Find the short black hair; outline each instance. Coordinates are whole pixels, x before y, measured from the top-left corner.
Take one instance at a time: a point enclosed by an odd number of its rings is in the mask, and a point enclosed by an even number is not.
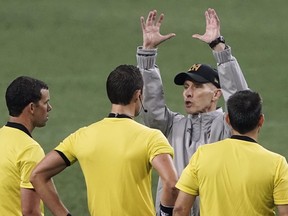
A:
[[[136,90],[141,90],[142,92],[143,86],[143,79],[140,71],[136,66],[132,65],[120,65],[114,69],[109,75],[107,79],[106,85],[106,89],[107,93],[109,99],[112,104],[117,104],[126,105],[130,103],[132,99],[133,95]]]
[[[251,131],[256,128],[259,122],[260,117],[262,113],[262,100],[260,95],[256,92],[249,90],[242,90],[244,91],[239,91],[234,94],[228,99],[227,104],[228,114],[232,128],[241,134],[244,134]]]
[[[29,103],[34,102],[32,103],[37,103],[41,98],[42,97],[41,92],[42,89],[48,89],[48,85],[42,81],[31,77],[25,76],[20,76],[13,80],[8,87],[7,87],[5,96],[7,108],[8,108],[9,114],[10,116],[17,117],[21,114],[23,110]]]

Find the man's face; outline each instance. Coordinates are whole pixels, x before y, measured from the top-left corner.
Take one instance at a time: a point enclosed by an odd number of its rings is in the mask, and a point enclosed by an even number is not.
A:
[[[47,121],[48,121],[48,111],[49,113],[52,109],[52,107],[49,103],[50,97],[49,90],[45,89],[42,89],[41,92],[42,96],[40,100],[36,103],[35,103],[33,116],[34,121],[33,122],[35,127],[41,127],[45,126]]]
[[[184,83],[183,98],[184,96],[185,108],[187,114],[193,114],[209,112],[215,110],[216,108],[218,97],[216,97],[217,93],[217,91],[221,91],[215,87],[212,83],[199,83],[192,81],[186,80]]]

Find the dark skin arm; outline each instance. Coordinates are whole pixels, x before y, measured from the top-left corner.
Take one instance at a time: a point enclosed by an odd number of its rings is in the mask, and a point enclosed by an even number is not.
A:
[[[155,157],[152,161],[152,166],[155,168],[159,175],[163,184],[163,191],[161,195],[160,201],[162,205],[167,206],[174,206],[177,197],[178,191],[175,186],[178,179],[177,173],[173,163],[172,157],[168,154],[160,154]]]
[[[179,192],[175,205],[173,213],[173,216],[188,216],[190,215],[190,211],[193,205],[196,198],[197,197],[186,193],[182,191],[179,191]]]
[[[288,216],[288,205],[278,205],[277,207],[279,216]]]
[[[30,180],[34,187],[37,192],[44,203],[55,216],[66,216],[69,212],[60,199],[56,189],[53,182],[52,177],[63,171],[66,167],[65,161],[63,159],[56,151],[52,151],[47,154],[44,158],[36,167],[32,172]]]
[[[23,216],[27,215],[32,216],[41,216],[40,202],[40,198],[38,194],[36,193],[34,189],[22,188],[20,189],[21,197],[21,204],[22,212]]]

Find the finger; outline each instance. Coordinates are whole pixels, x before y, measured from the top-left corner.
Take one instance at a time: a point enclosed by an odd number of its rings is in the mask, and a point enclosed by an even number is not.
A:
[[[217,24],[221,23],[220,22],[220,20],[215,10],[213,8],[213,15],[215,19]]]
[[[193,33],[192,38],[200,39],[204,36],[199,34],[198,34],[194,34]]]
[[[162,39],[161,43],[172,38],[176,36],[176,34],[175,33],[172,33],[162,36],[163,40]]]
[[[209,9],[210,19],[210,24],[211,24],[219,26],[220,21],[217,15],[215,10],[213,9]]]
[[[146,20],[146,24],[150,24],[152,20],[153,12],[155,11],[150,11],[148,15]]]
[[[157,27],[160,27],[164,18],[164,14],[162,13],[159,18],[156,24]]]
[[[217,22],[215,15],[215,11],[212,9],[209,10],[210,24],[215,24],[215,22]]]
[[[208,15],[211,23],[213,20],[214,16],[215,18],[214,14],[215,16],[215,13],[214,9],[209,8],[208,11]]]
[[[215,9],[209,8],[208,7],[208,12],[210,19],[212,15],[213,16],[215,11],[213,10]]]
[[[166,38],[164,39],[167,40],[171,38],[176,36],[176,34],[174,33],[171,33],[167,34],[162,37]]]
[[[208,11],[209,10],[205,11],[205,15],[206,25],[207,27],[210,23],[210,19]]]
[[[143,16],[140,17],[140,22],[142,30],[143,30],[147,29],[145,27],[145,20]]]
[[[191,36],[193,37],[191,38],[195,38],[200,40],[206,43],[210,43],[211,41],[209,37],[206,37],[208,36],[204,34],[204,35],[195,34]]]
[[[152,14],[152,18],[151,18],[153,23],[155,23],[157,14],[157,11],[155,9]]]

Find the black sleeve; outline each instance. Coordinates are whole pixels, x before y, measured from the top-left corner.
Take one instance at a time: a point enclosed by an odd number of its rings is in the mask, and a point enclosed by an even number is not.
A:
[[[62,158],[65,162],[66,165],[69,166],[72,164],[70,162],[63,152],[56,150],[55,150]]]

